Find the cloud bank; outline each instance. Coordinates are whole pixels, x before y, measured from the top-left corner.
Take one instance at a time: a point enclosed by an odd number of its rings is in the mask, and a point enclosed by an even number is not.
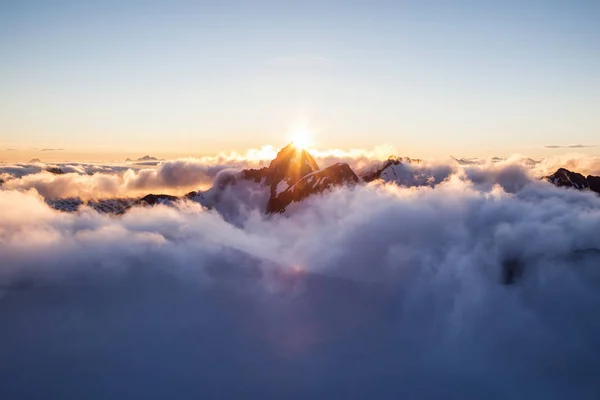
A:
[[[246,167],[247,163],[240,163],[232,162],[220,165],[208,164],[198,159],[181,159],[162,162],[155,168],[133,168],[124,165],[64,164],[22,164],[0,167],[0,173],[5,181],[2,188],[13,190],[24,190],[35,189],[45,198],[51,199],[77,197],[83,199],[114,198],[143,196],[151,192],[167,192],[173,194],[181,195],[193,190],[209,187],[218,172],[228,168],[239,168]],[[64,174],[55,174],[47,171],[52,168],[59,168]]]
[[[278,151],[272,146],[264,146],[259,149],[251,149],[244,153],[225,152],[212,156],[164,161],[143,162],[132,164],[54,163],[28,163],[4,164],[0,166],[0,182],[5,189],[26,191],[34,188],[46,199],[53,199],[77,197],[84,200],[142,197],[150,193],[161,193],[175,195],[183,195],[192,191],[208,189],[220,171],[267,167]],[[547,158],[538,161],[517,155],[506,158],[473,159],[421,160],[404,159],[403,164],[393,169],[396,174],[385,179],[407,187],[428,185],[433,186],[454,176],[476,182],[478,170],[482,170],[484,175],[498,168],[523,169],[532,180],[552,174],[561,166],[586,175],[600,175],[600,158],[575,154],[566,154]],[[380,167],[384,161],[398,152],[390,146],[382,146],[369,150],[343,150],[311,151],[318,164],[322,167],[345,161],[360,176]],[[60,171],[64,174],[57,175],[48,171]]]
[[[600,325],[596,314],[600,304],[600,198],[593,194],[557,188],[531,178],[525,168],[500,167],[463,170],[436,184],[409,188],[379,183],[340,189],[307,199],[282,216],[266,217],[254,202],[240,198],[239,192],[224,189],[220,195],[230,206],[211,212],[194,203],[135,209],[121,217],[106,217],[90,210],[66,215],[49,209],[35,191],[0,190],[0,228],[0,317],[4,323],[0,335],[0,394],[1,398],[62,397],[107,398],[160,398],[176,392],[182,397],[223,398],[368,398],[597,398],[600,394],[597,377],[600,372]]]

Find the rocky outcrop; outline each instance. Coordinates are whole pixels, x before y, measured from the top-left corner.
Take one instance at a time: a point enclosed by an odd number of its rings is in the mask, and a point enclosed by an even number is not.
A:
[[[558,187],[567,187],[579,190],[590,190],[600,194],[600,177],[589,175],[586,177],[579,173],[570,171],[564,168],[559,168],[555,173],[543,178]]]
[[[61,169],[62,168],[57,167],[50,167],[45,170],[55,175],[61,175],[66,173]]]
[[[269,167],[261,170],[264,176],[264,183],[270,187],[271,196],[276,196],[295,184],[303,177],[319,170],[319,167],[313,157],[305,150],[297,148],[292,144],[289,145],[280,150],[275,159],[271,161]]]
[[[282,149],[268,167],[257,169],[249,169],[241,171],[239,175],[240,179],[254,182],[269,187],[270,195],[266,209],[267,214],[283,212],[287,206],[293,202],[299,201],[313,194],[320,193],[332,187],[350,183],[355,183],[361,181],[347,163],[340,163],[321,170],[312,156],[305,150],[297,148],[290,144]]]
[[[293,185],[280,193],[272,194],[267,206],[267,213],[274,213],[283,212],[291,203],[300,201],[311,195],[323,192],[337,186],[358,183],[360,180],[347,163],[337,163],[327,168],[306,175]]]
[[[596,193],[600,193],[600,177],[588,175],[586,179],[588,183],[589,187],[590,190],[596,192]]]
[[[367,182],[371,182],[381,178],[382,173],[391,166],[399,165],[402,163],[400,159],[394,158],[390,158],[379,166],[372,169],[363,173],[361,177],[363,181]]]
[[[569,187],[581,190],[589,188],[589,184],[586,178],[582,174],[570,171],[564,168],[559,168],[555,173],[545,178],[548,180],[548,181],[558,187]]]
[[[393,181],[394,167],[404,164],[419,164],[423,161],[419,159],[414,159],[407,157],[391,157],[382,163],[374,166],[361,172],[360,177],[364,182],[371,182],[379,179],[383,179],[385,181]]]
[[[169,205],[176,201],[180,200],[180,198],[176,196],[169,195],[163,194],[149,194],[140,199],[135,201],[117,213],[118,214],[122,214],[129,210],[130,208],[138,206],[154,206],[160,204],[164,204]]]
[[[100,213],[109,214],[117,214],[122,213],[124,209],[128,208],[134,201],[134,199],[123,198],[91,200],[85,201],[78,198],[65,198],[63,199],[45,199],[46,203],[53,209],[64,212],[73,212],[80,211],[83,206],[86,206]]]

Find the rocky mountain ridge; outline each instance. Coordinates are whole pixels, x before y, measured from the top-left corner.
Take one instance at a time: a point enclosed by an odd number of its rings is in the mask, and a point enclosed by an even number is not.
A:
[[[382,180],[386,182],[406,182],[406,174],[417,173],[405,167],[410,164],[419,164],[420,160],[393,157],[358,174],[346,163],[337,163],[322,169],[318,165],[314,158],[306,150],[297,148],[290,144],[279,151],[268,167],[257,169],[246,169],[239,172],[224,174],[215,180],[213,187],[206,191],[191,192],[181,197],[165,194],[150,194],[138,199],[109,199],[93,201],[83,201],[79,199],[46,200],[50,206],[62,211],[73,212],[85,205],[100,212],[120,215],[134,207],[164,204],[168,205],[180,200],[188,200],[197,202],[208,208],[214,208],[222,199],[223,192],[231,188],[240,187],[242,183],[256,189],[267,191],[268,197],[264,211],[268,214],[282,213],[293,203],[300,202],[313,195],[322,193],[335,187]],[[586,176],[560,167],[556,172],[543,178],[554,186],[572,188],[578,190],[589,190],[600,194],[600,177],[590,175]],[[63,171],[49,171],[58,175]]]
[[[589,190],[600,194],[600,177],[591,175],[585,176],[579,173],[568,170],[564,168],[559,168],[555,173],[543,178],[558,187],[566,187],[581,190]]]

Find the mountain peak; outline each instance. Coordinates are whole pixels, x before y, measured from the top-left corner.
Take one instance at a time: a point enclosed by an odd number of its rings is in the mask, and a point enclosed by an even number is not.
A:
[[[284,181],[288,185],[292,185],[306,175],[319,170],[317,163],[307,150],[298,148],[292,142],[279,151],[276,157],[269,165],[269,172],[268,183],[274,192],[277,185]]]
[[[597,193],[600,193],[600,177],[589,175],[586,177],[579,173],[560,167],[554,174],[544,177],[544,179],[558,187],[569,187],[581,190],[590,190]]]
[[[283,212],[287,206],[294,202],[298,202],[311,195],[323,192],[336,186],[340,186],[346,184],[357,184],[360,180],[351,168],[347,163],[337,163],[322,170],[315,171],[304,176],[294,184],[282,191],[277,191],[271,195],[267,207],[267,213],[274,213]]]
[[[559,168],[555,173],[545,178],[548,181],[559,187],[571,187],[582,190],[583,189],[589,188],[589,184],[586,178],[582,174],[575,172],[569,170],[564,168]]]

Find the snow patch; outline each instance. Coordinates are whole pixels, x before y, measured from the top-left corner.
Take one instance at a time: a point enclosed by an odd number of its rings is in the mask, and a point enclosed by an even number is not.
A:
[[[275,194],[278,195],[282,193],[289,188],[289,185],[283,180],[278,183],[278,184],[275,191]]]

